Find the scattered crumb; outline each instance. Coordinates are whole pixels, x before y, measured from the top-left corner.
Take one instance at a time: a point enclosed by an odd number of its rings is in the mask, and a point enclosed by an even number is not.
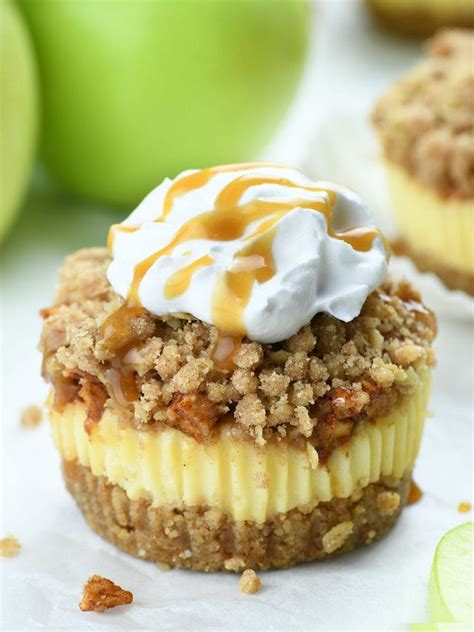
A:
[[[322,541],[324,551],[329,554],[335,551],[341,547],[353,531],[353,525],[352,521],[346,521],[337,525],[331,529],[323,536]]]
[[[239,588],[241,592],[248,594],[253,594],[257,593],[260,589],[262,584],[260,579],[257,575],[253,569],[248,569],[243,572],[240,578],[239,583]]]
[[[392,515],[398,508],[400,504],[400,495],[396,492],[389,491],[385,491],[378,494],[377,499],[377,506],[381,515]]]
[[[18,555],[21,549],[21,545],[17,538],[11,535],[4,538],[0,539],[0,557],[14,557]]]
[[[40,406],[36,405],[29,405],[22,410],[20,421],[22,426],[26,428],[30,428],[37,427],[41,423],[42,419],[42,410]]]
[[[407,500],[407,504],[409,505],[413,504],[417,502],[422,498],[423,494],[423,493],[417,484],[412,480]]]
[[[232,571],[237,572],[243,568],[245,567],[245,562],[242,558],[238,557],[231,557],[224,561],[224,568],[229,571]]]
[[[165,572],[165,571],[169,571],[171,568],[172,567],[168,564],[161,562],[157,562],[156,565],[160,571]]]
[[[89,578],[84,586],[83,591],[82,599],[79,606],[82,611],[88,611],[103,612],[114,607],[131,603],[133,599],[132,593],[123,589],[110,580],[106,578],[96,575],[94,575]]]
[[[470,511],[471,511],[472,507],[471,503],[467,502],[460,502],[458,505],[458,511],[462,513],[466,513]]]

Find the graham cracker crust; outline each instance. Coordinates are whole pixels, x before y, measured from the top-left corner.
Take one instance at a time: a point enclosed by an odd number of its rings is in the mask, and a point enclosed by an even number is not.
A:
[[[149,499],[131,500],[120,486],[109,484],[104,477],[93,475],[91,469],[80,465],[75,461],[63,461],[63,473],[67,488],[78,504],[91,528],[97,533],[130,555],[178,567],[202,571],[232,570],[241,571],[246,568],[261,570],[290,567],[296,564],[330,557],[376,541],[384,535],[394,526],[407,499],[411,481],[411,471],[398,480],[384,480],[370,484],[348,498],[323,502],[311,509],[297,508],[285,513],[276,514],[272,519],[260,524],[252,521],[236,521],[219,509],[202,506],[177,509],[170,507],[153,507]]]
[[[474,296],[474,275],[468,272],[460,271],[455,268],[451,267],[439,262],[435,257],[413,250],[403,239],[399,239],[392,243],[392,249],[395,255],[407,256],[412,259],[418,269],[422,272],[432,272],[438,276],[448,288],[454,290],[458,289]]]

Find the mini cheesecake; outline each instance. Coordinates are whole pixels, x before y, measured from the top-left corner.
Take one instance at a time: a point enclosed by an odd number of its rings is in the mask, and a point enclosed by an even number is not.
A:
[[[428,42],[428,58],[420,63],[383,96],[375,107],[372,118],[383,149],[393,212],[399,224],[399,238],[394,247],[396,254],[408,254],[422,271],[431,271],[437,274],[447,287],[474,294],[474,252],[472,238],[474,223],[474,62],[474,33],[468,30],[452,30],[442,32]]]
[[[471,0],[366,0],[366,3],[375,17],[382,25],[403,35],[418,36],[430,35],[441,27],[474,27],[474,12]]]
[[[43,375],[52,384],[48,406],[55,442],[61,456],[66,485],[90,525],[97,533],[131,555],[171,565],[203,571],[282,568],[335,555],[378,540],[393,527],[406,503],[422,435],[434,359],[431,344],[436,332],[435,319],[409,283],[394,284],[386,279],[365,295],[346,285],[347,275],[333,281],[332,290],[359,313],[346,321],[321,310],[282,341],[260,342],[244,334],[226,331],[185,311],[160,315],[143,306],[155,293],[132,293],[119,284],[112,265],[120,260],[121,242],[115,247],[82,250],[68,257],[59,275],[59,284],[53,306],[42,311],[44,322],[40,347],[44,354]],[[341,229],[336,210],[321,223],[336,241],[346,237],[350,242],[325,245],[342,249],[342,258],[357,256],[364,266],[374,236],[361,238],[365,229]],[[273,237],[274,273],[253,282],[247,310],[251,311],[256,285],[279,281],[279,230],[285,231],[285,245],[294,238],[287,224],[278,224]],[[258,200],[266,202],[269,187],[295,188],[287,177],[276,180],[264,173]],[[165,267],[150,286],[156,289],[159,278],[165,289],[174,274],[167,259],[160,262]],[[264,263],[253,256],[250,262],[239,260],[234,274],[255,274],[255,265]],[[141,218],[143,228],[117,229],[125,233],[165,230],[145,222],[143,209],[131,219]],[[279,337],[279,322],[262,329],[260,337]],[[230,285],[237,297],[246,280],[238,276]],[[210,269],[188,282],[205,284]],[[270,207],[270,215],[282,222],[281,208]],[[308,213],[321,213],[324,209],[307,201]],[[364,273],[369,284],[377,282],[372,268]],[[261,324],[246,317],[249,332]],[[324,250],[313,265],[324,266]],[[191,292],[188,306],[198,310]],[[337,203],[332,196],[323,197],[329,205]],[[337,310],[333,294],[328,310]],[[125,273],[129,285],[133,286],[133,274]],[[240,312],[231,301],[232,316]],[[242,212],[238,203],[231,212]],[[268,213],[258,219],[269,222]],[[190,239],[185,252],[194,247]],[[138,226],[131,221],[120,226]]]

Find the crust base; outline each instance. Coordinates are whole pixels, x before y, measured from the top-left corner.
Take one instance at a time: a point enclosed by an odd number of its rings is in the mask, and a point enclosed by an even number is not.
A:
[[[413,250],[402,238],[392,243],[393,252],[398,255],[408,256],[415,264],[418,269],[422,272],[432,272],[438,276],[448,288],[454,290],[458,289],[474,296],[474,274],[456,269],[441,262],[435,257]]]
[[[109,484],[103,476],[93,476],[90,468],[80,465],[75,461],[63,461],[63,473],[67,488],[78,504],[91,528],[97,533],[130,555],[178,567],[203,571],[284,568],[300,563],[326,558],[378,540],[393,527],[407,498],[411,480],[411,471],[398,480],[385,479],[367,486],[351,497],[323,502],[311,510],[299,508],[279,514],[261,524],[251,521],[237,521],[220,510],[204,506],[175,509],[171,507],[153,507],[148,499],[131,500],[120,486]],[[388,496],[397,498],[398,493],[400,502],[395,509],[388,511],[380,501]]]

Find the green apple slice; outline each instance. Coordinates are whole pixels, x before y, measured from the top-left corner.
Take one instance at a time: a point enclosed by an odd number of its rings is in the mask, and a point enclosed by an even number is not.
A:
[[[429,591],[429,606],[431,619],[435,622],[473,623],[473,554],[474,522],[467,522],[447,532],[440,541],[436,549],[430,578]]]

